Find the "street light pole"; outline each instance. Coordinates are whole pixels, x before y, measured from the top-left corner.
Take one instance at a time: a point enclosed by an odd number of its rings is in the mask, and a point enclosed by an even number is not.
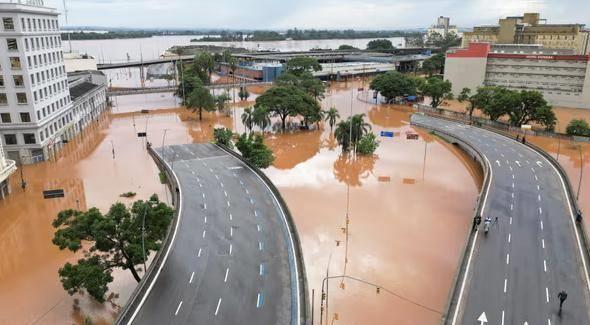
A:
[[[579,148],[580,162],[581,162],[580,171],[579,181],[577,193],[576,200],[579,201],[579,197],[581,188],[583,172],[584,164],[582,150],[582,145],[580,144],[578,148]]]

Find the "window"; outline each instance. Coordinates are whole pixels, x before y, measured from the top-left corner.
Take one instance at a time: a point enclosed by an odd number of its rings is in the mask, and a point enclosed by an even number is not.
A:
[[[28,103],[26,93],[18,93],[16,94],[17,98],[17,103],[20,104],[26,104]]]
[[[0,105],[7,105],[8,103],[7,99],[7,95],[4,93],[0,93]]]
[[[4,30],[7,31],[14,31],[14,22],[12,18],[3,18],[3,22]]]
[[[18,44],[16,39],[9,39],[11,38],[7,39],[7,46],[9,51],[18,51]]]
[[[21,69],[21,65],[20,58],[18,57],[10,57],[11,67],[13,69]]]
[[[24,80],[22,75],[15,75],[13,76],[14,82],[15,87],[24,87]]]
[[[23,112],[25,113],[20,113],[21,122],[24,123],[29,123],[31,122],[31,118],[29,113],[27,112]]]
[[[10,113],[0,113],[0,122],[3,123],[12,123]]]
[[[4,82],[4,78],[1,74],[0,76],[0,87],[5,87]]]
[[[29,133],[24,133],[23,136],[25,144],[36,144],[36,141],[35,134]]]

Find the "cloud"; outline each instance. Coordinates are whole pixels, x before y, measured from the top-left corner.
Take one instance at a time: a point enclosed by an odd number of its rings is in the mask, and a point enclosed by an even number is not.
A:
[[[543,18],[547,18],[550,23],[590,23],[590,1],[584,0],[389,0],[194,0],[66,0],[68,8],[70,25],[118,27],[163,28],[245,28],[250,29],[321,28],[390,29],[414,27],[427,27],[440,15],[450,16],[452,21],[462,27],[470,27],[474,25],[497,23],[498,17],[520,15],[525,12],[541,12]],[[63,0],[46,0],[46,4],[57,8],[63,13]]]

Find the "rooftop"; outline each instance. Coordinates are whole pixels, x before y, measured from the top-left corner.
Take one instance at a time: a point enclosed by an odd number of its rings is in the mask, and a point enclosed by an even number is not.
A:
[[[94,89],[99,87],[101,86],[88,82],[84,82],[70,88],[70,95],[73,101],[82,96],[83,96]]]

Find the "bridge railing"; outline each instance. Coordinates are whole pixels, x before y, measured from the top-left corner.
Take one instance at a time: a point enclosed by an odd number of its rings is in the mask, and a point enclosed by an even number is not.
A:
[[[484,199],[488,193],[489,187],[491,180],[490,167],[481,151],[476,147],[467,142],[460,139],[443,130],[434,129],[430,126],[423,124],[412,119],[411,124],[422,128],[429,129],[438,134],[447,140],[457,145],[479,162],[484,172],[484,180],[477,201],[477,205],[473,217],[482,216],[484,207]],[[461,290],[460,281],[465,278],[469,261],[470,247],[474,245],[477,234],[473,227],[471,227],[463,246],[462,254],[459,260],[459,266],[456,271],[445,309],[445,313],[440,322],[445,325],[450,324],[454,315],[453,310],[456,310]]]
[[[172,234],[177,225],[179,218],[179,208],[181,204],[181,198],[178,190],[179,186],[178,180],[166,162],[152,147],[149,142],[147,146],[147,151],[154,160],[159,169],[165,173],[167,182],[172,196],[172,203],[175,207],[174,216],[160,248],[154,257],[143,277],[131,295],[125,306],[120,312],[114,324],[121,325],[131,324],[134,317],[148,290],[158,273],[157,271],[163,262],[165,254],[172,243]]]

